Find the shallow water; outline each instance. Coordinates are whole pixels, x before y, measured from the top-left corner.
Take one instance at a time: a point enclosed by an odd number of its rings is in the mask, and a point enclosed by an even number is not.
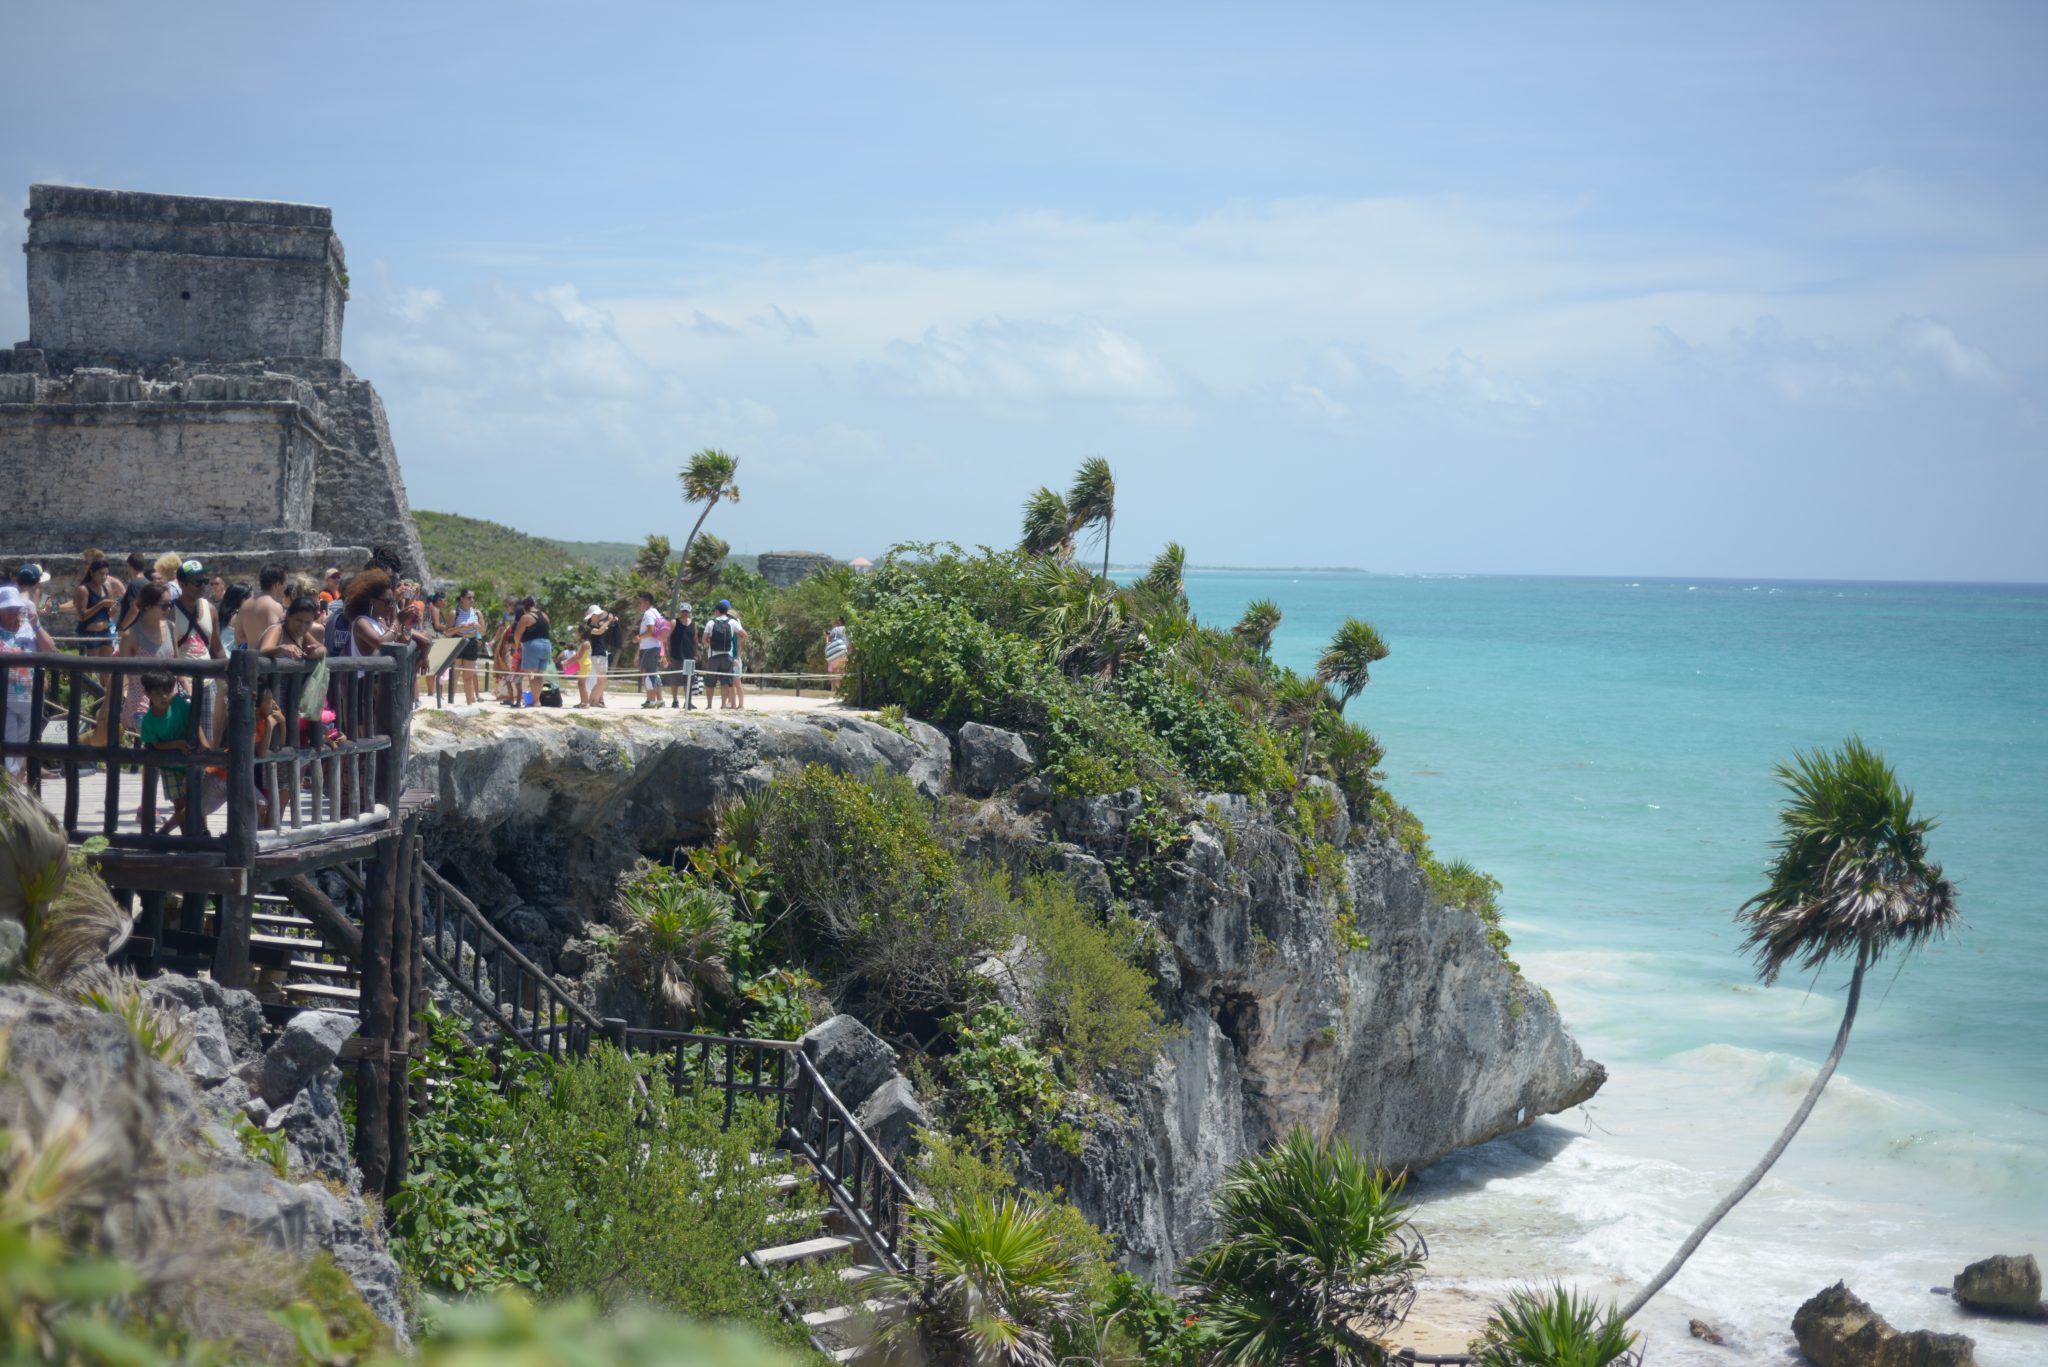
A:
[[[1250,598],[1272,597],[1285,612],[1274,655],[1302,669],[1345,615],[1372,620],[1393,648],[1351,713],[1383,740],[1388,786],[1423,819],[1440,856],[1466,858],[1500,877],[1515,959],[1554,995],[1584,1049],[1610,1067],[1611,1081],[1588,1106],[1441,1163],[1415,1184],[1437,1274],[1479,1287],[1562,1276],[1612,1298],[1659,1266],[1693,1222],[1768,1145],[1833,1040],[1847,969],[1759,985],[1741,954],[1732,909],[1761,887],[1779,800],[1773,764],[1856,731],[1883,751],[1941,825],[1931,845],[1960,886],[1966,930],[1906,962],[1874,970],[1843,1067],[1790,1152],[1642,1318],[1656,1363],[1783,1359],[1796,1304],[1839,1277],[1902,1326],[1963,1327],[1986,1364],[2048,1362],[2048,1330],[1969,1321],[1927,1290],[1989,1252],[2048,1252],[2048,954],[2039,935],[2048,847],[2048,588],[1199,572],[1189,575],[1189,600],[1202,619],[1228,623]],[[1706,1318],[1738,1345],[1735,1355],[1689,1339],[1689,1318]]]

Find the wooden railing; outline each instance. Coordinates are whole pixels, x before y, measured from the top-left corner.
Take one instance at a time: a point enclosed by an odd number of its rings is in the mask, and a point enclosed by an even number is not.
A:
[[[668,1070],[678,1086],[710,1087],[722,1093],[727,1121],[744,1098],[763,1098],[774,1106],[782,1144],[808,1162],[844,1222],[860,1239],[877,1265],[901,1272],[916,1256],[903,1240],[903,1218],[915,1202],[915,1195],[829,1086],[799,1042],[632,1029],[624,1031],[624,1046],[628,1053],[668,1058]]]
[[[514,1044],[557,1059],[568,1053],[581,1053],[591,1038],[608,1033],[606,1024],[564,991],[556,980],[523,955],[488,921],[474,904],[430,864],[423,864],[421,946],[424,959]]]
[[[397,809],[414,677],[410,646],[392,646],[379,655],[328,661],[324,699],[307,702],[306,691],[319,666],[239,650],[221,659],[97,657],[39,653],[0,655],[0,674],[11,680],[28,673],[31,731],[24,739],[0,735],[0,757],[24,757],[29,781],[73,842],[100,837],[112,849],[204,856],[236,868],[249,868],[258,851],[384,824]],[[147,747],[128,735],[126,698],[151,671],[170,675],[190,704],[182,752]],[[168,832],[167,770],[185,781],[187,819],[176,832]],[[258,718],[265,696],[276,701],[283,718],[259,753]],[[333,720],[302,720],[302,702],[318,717],[329,709]],[[99,711],[88,718],[85,703],[95,696]]]

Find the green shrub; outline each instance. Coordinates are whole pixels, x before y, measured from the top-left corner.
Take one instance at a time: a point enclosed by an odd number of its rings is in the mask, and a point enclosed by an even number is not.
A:
[[[1008,1195],[1021,1195],[1045,1211],[1048,1227],[1076,1270],[1077,1280],[1091,1298],[1106,1296],[1117,1275],[1113,1240],[1095,1226],[1057,1190],[1047,1192],[1024,1188],[1001,1156],[967,1138],[923,1129],[912,1171],[915,1186],[929,1197],[929,1204],[942,1209],[960,1209],[976,1201],[993,1201]]]
[[[957,1047],[946,1062],[948,1078],[958,1111],[958,1129],[986,1143],[1025,1142],[1038,1132],[1066,1101],[1066,1089],[1061,1085],[1051,1059],[1029,1043],[1025,1024],[1011,1008],[990,1002],[968,1016],[952,1016],[945,1024]]]
[[[825,636],[835,618],[846,614],[857,580],[853,571],[844,567],[830,567],[814,573],[772,597],[768,603],[766,619],[759,624],[767,630],[765,665],[772,672],[823,672],[825,663],[823,653]],[[759,618],[745,617],[751,632]]]
[[[643,1069],[608,1046],[598,1046],[587,1058],[554,1065],[521,1089],[514,1099],[512,1167],[543,1264],[543,1291],[551,1298],[588,1295],[606,1310],[636,1301],[709,1319],[747,1321],[773,1328],[778,1321],[768,1285],[740,1260],[746,1252],[778,1241],[769,1221],[776,1202],[754,1166],[754,1155],[773,1148],[774,1118],[766,1106],[743,1103],[726,1126],[722,1099],[712,1091],[676,1093],[664,1069]],[[648,1090],[644,1105],[636,1102],[636,1076]]]
[[[1098,1316],[1112,1323],[1147,1367],[1202,1367],[1211,1360],[1217,1338],[1212,1328],[1190,1309],[1160,1291],[1149,1282],[1125,1272],[1118,1272],[1096,1307]]]
[[[918,593],[888,600],[854,615],[851,627],[853,646],[849,670],[859,669],[869,704],[896,703],[913,716],[952,727],[971,720],[996,720],[1008,714],[1008,702],[1030,676],[1031,654],[1021,639],[1003,635],[964,606]]]
[[[1040,1035],[1054,1042],[1075,1081],[1084,1084],[1103,1072],[1134,1073],[1146,1068],[1173,1035],[1154,996],[1156,983],[1144,964],[1156,939],[1150,930],[1119,907],[1101,920],[1079,900],[1070,881],[1054,876],[1038,875],[1025,879],[1018,905],[1018,928],[1038,958],[1039,980],[1029,1007]]]
[[[429,1005],[425,1019],[427,1030],[409,1067],[415,1087],[432,1086],[435,1104],[412,1122],[411,1157],[406,1181],[387,1203],[393,1254],[403,1270],[430,1294],[446,1296],[517,1287],[536,1291],[542,1284],[543,1267],[521,1191],[515,1179],[510,1143],[513,1129],[511,1106],[493,1083],[489,1061],[465,1045],[460,1021]]]
[[[1188,683],[1147,667],[1120,672],[1108,691],[1171,754],[1191,785],[1204,790],[1250,794],[1283,789],[1292,785],[1292,767],[1264,727],[1248,720],[1222,701],[1204,696]]]

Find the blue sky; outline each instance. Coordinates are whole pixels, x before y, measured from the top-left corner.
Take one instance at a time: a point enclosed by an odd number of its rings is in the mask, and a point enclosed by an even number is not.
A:
[[[2048,580],[2048,138],[2048,8],[2037,4],[1103,6],[553,6],[12,6],[0,19],[10,135],[0,144],[0,242],[18,242],[27,184],[42,180],[331,204],[353,275],[344,355],[384,393],[414,502],[564,536],[627,539],[686,527],[673,472],[688,451],[716,444],[741,457],[743,500],[712,523],[740,549],[807,547],[872,556],[899,539],[1011,540],[1024,494],[1099,452],[1117,469],[1119,561],[1179,538],[1195,563],[1351,565],[1405,571]],[[27,335],[21,267],[0,268],[0,339]]]

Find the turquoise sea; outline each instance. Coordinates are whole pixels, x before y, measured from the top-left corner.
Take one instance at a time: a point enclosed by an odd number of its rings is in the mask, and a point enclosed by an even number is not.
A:
[[[1947,942],[1873,974],[1842,1071],[1774,1174],[1715,1234],[1644,1318],[1655,1362],[1731,1361],[1686,1334],[1687,1319],[1703,1317],[1737,1340],[1736,1359],[1782,1360],[1796,1304],[1841,1277],[1900,1325],[1959,1327],[1959,1313],[1928,1291],[1989,1252],[2048,1252],[2048,669],[2048,587],[1211,571],[1188,576],[1196,615],[1227,623],[1253,598],[1271,597],[1285,612],[1274,654],[1303,670],[1344,616],[1369,619],[1392,645],[1351,714],[1382,739],[1388,785],[1423,821],[1440,856],[1466,858],[1501,878],[1514,956],[1555,998],[1584,1050],[1609,1066],[1611,1081],[1588,1106],[1441,1163],[1415,1184],[1436,1274],[1485,1293],[1512,1279],[1565,1277],[1610,1298],[1655,1269],[1730,1180],[1760,1156],[1833,1040],[1847,969],[1759,986],[1741,952],[1732,910],[1761,886],[1779,798],[1773,764],[1856,732],[1883,751],[1940,825],[1932,849],[1959,884],[1967,928]],[[1970,1322],[1984,1364],[2048,1361],[2048,1330]]]

